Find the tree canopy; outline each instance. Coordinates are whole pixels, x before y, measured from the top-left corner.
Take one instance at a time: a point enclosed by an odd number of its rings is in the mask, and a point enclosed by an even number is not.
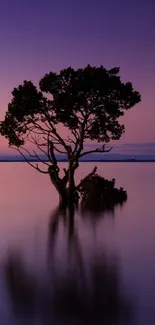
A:
[[[122,83],[119,74],[119,68],[115,68],[108,70],[102,66],[98,67],[87,66],[83,69],[76,70],[69,68],[61,70],[59,74],[51,72],[43,77],[39,83],[39,89],[30,81],[24,81],[23,85],[20,85],[12,91],[13,98],[11,102],[8,106],[4,121],[0,123],[0,131],[9,141],[9,146],[15,146],[20,150],[29,141],[48,157],[49,162],[54,163],[55,159],[55,152],[66,153],[68,157],[71,153],[79,159],[83,154],[84,144],[86,140],[95,140],[104,144],[120,138],[124,131],[124,126],[119,123],[119,117],[123,116],[125,111],[132,107],[140,101],[140,94],[134,90],[130,82]],[[72,136],[65,139],[62,138],[57,130],[57,124],[62,123],[70,132]],[[39,152],[33,150],[33,155],[38,159]],[[104,151],[105,147],[102,147],[94,151]]]
[[[52,181],[57,188],[60,188],[60,183],[66,186],[69,181],[75,189],[74,178],[74,172],[78,165],[79,159],[89,153],[100,152],[106,152],[110,150],[104,146],[112,140],[118,140],[125,131],[124,125],[121,124],[119,118],[123,116],[125,111],[131,108],[141,100],[139,92],[135,91],[130,82],[123,83],[119,75],[120,68],[115,68],[108,70],[102,66],[98,67],[93,67],[89,65],[84,68],[76,70],[70,67],[59,72],[60,73],[51,72],[45,75],[39,82],[39,87],[37,87],[30,81],[25,81],[12,91],[12,101],[8,104],[8,108],[4,120],[0,124],[0,133],[8,139],[9,145],[19,151],[26,161],[34,168],[43,173],[49,173]],[[69,164],[68,170],[64,170],[64,177],[60,179],[59,172],[59,168],[57,164],[57,153],[66,154]],[[96,143],[102,143],[85,152],[85,143],[93,140]],[[37,162],[35,165],[30,162],[30,157],[42,162],[47,166],[47,169],[41,169]],[[67,130],[65,140],[59,131],[60,125]]]

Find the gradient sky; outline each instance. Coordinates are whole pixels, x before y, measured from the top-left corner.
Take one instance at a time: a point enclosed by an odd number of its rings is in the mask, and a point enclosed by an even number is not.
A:
[[[116,65],[121,67],[121,76],[124,81],[132,81],[135,88],[140,91],[142,98],[142,102],[126,114],[124,121],[126,128],[126,132],[121,141],[124,143],[155,142],[155,132],[154,128],[155,120],[155,8],[155,0],[146,0],[105,0],[36,0],[0,0],[0,119],[3,119],[9,101],[11,97],[11,90],[25,79],[32,80],[36,84],[43,75],[51,70],[56,71],[71,66],[75,68],[82,67],[88,64],[95,65],[103,65],[107,68],[111,68]],[[0,152],[7,151],[7,142],[0,136]]]

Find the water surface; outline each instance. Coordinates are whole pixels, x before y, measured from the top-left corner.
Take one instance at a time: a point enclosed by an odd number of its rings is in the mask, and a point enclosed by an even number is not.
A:
[[[108,213],[102,212],[98,217],[89,213],[82,216],[80,212],[76,212],[74,225],[69,233],[67,219],[58,213],[57,207],[58,203],[58,196],[47,175],[40,174],[24,163],[0,163],[0,324],[49,324],[54,321],[50,319],[48,305],[51,300],[49,291],[57,293],[54,322],[61,325],[65,320],[65,316],[61,320],[57,315],[64,305],[62,300],[58,299],[59,295],[70,301],[71,293],[60,291],[59,287],[54,288],[51,276],[60,276],[59,281],[66,281],[66,287],[70,288],[70,283],[63,279],[63,275],[69,274],[71,280],[71,274],[77,274],[77,278],[84,284],[91,282],[91,273],[95,262],[98,266],[97,277],[102,289],[103,273],[107,269],[108,282],[109,286],[112,280],[112,289],[116,284],[111,275],[117,273],[119,277],[119,284],[121,293],[129,306],[130,312],[131,324],[155,324],[155,205],[154,193],[155,175],[155,163],[97,163],[98,173],[107,178],[116,178],[116,185],[124,187],[128,193],[128,201],[122,206],[116,207],[114,211]],[[17,278],[13,286],[5,267],[11,258],[17,266]],[[76,176],[77,182],[87,173],[93,169],[94,163],[81,163]],[[26,294],[17,287],[16,282],[20,284],[24,277],[30,287]],[[97,297],[102,296],[104,290],[98,291]],[[24,307],[19,303],[23,298],[24,294]],[[127,325],[129,318],[121,322]],[[19,276],[24,269],[22,280]],[[65,167],[65,163],[60,163],[60,167]],[[71,285],[74,287],[75,278]],[[36,298],[32,299],[33,293]],[[87,276],[87,281],[83,276]]]

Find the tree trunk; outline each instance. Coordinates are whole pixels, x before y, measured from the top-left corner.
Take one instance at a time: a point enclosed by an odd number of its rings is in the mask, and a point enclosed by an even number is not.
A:
[[[74,171],[75,173],[74,168],[72,162],[70,162],[69,165],[69,177],[68,181],[69,183],[68,190],[68,194],[70,205],[74,200],[75,184],[74,179]]]
[[[64,206],[68,206],[72,211],[72,205],[78,201],[78,193],[76,190],[75,182],[74,179],[75,169],[76,169],[78,165],[77,162],[75,165],[71,160],[69,163],[69,167],[67,171],[64,168],[65,174],[66,175],[62,178],[59,177],[59,171],[58,167],[54,166],[50,166],[49,169],[49,175],[52,183],[55,187],[59,194],[59,202],[60,204],[64,204]],[[67,186],[68,183],[68,188]]]
[[[68,191],[66,187],[66,183],[59,177],[58,172],[58,171],[53,169],[49,169],[49,173],[50,179],[52,183],[55,187],[59,195],[59,204],[62,205],[67,206],[68,204],[69,197],[68,196]]]

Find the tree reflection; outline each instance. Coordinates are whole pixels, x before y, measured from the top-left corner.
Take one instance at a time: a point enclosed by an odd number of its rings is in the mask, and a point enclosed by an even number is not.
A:
[[[103,247],[103,252],[95,252],[86,260],[85,260],[77,228],[74,222],[74,215],[73,211],[62,210],[62,207],[58,207],[53,213],[50,219],[48,238],[48,259],[47,268],[49,271],[48,286],[44,282],[38,283],[32,275],[26,271],[26,268],[22,259],[13,254],[9,257],[4,269],[6,281],[10,297],[13,303],[15,313],[24,317],[28,314],[34,317],[39,315],[42,324],[50,324],[71,325],[83,325],[87,324],[94,325],[106,325],[119,324],[124,320],[126,325],[130,319],[131,313],[131,304],[129,299],[124,292],[121,277],[120,269],[118,265],[118,260],[114,257],[110,257]],[[56,243],[60,238],[59,232],[60,224],[64,230],[68,257],[66,269],[65,266],[58,267],[56,262],[57,258],[56,251]],[[55,265],[56,272],[52,272]],[[52,261],[50,264],[50,257]]]
[[[13,304],[13,310],[16,315],[23,315],[26,317],[30,315],[34,314],[35,310],[36,288],[34,285],[34,281],[33,277],[29,275],[26,269],[22,259],[20,255],[16,253],[11,253],[13,254],[10,254],[4,268],[5,272],[5,276],[11,300]]]
[[[94,253],[92,257],[86,262],[83,256],[82,246],[78,234],[78,230],[75,224],[73,225],[72,215],[70,219],[70,214],[68,211],[68,218],[66,219],[66,223],[68,232],[67,239],[69,248],[68,253],[71,262],[67,266],[67,271],[58,268],[56,273],[54,271],[53,288],[53,312],[58,318],[61,324],[74,324],[81,325],[88,324],[92,325],[101,324],[118,324],[124,319],[126,323],[130,320],[131,312],[131,304],[130,300],[123,291],[121,283],[121,278],[120,269],[116,257],[109,256],[105,249],[105,247],[101,253]],[[55,218],[52,215],[50,227],[52,226],[52,222]],[[55,264],[53,258],[51,265]],[[49,243],[53,239],[49,237]],[[71,253],[74,258],[71,259]],[[57,222],[61,221],[61,217]],[[52,230],[49,234],[53,234]],[[57,234],[57,240],[59,237],[57,232]],[[56,232],[54,235],[56,239]]]
[[[119,324],[121,320],[125,319],[125,321],[129,320],[130,312],[130,304],[125,295],[123,295],[120,288],[119,269],[115,263],[109,262],[105,254],[98,257],[96,255],[94,260],[90,262],[87,276],[86,273],[78,274],[78,272],[71,270],[61,276],[55,277],[54,282],[53,307],[54,312],[58,317],[62,324],[93,324],[91,325],[100,324]]]
[[[94,219],[98,217],[102,217],[106,214],[107,215],[109,214],[114,215],[116,207],[123,207],[123,206],[127,200],[126,198],[125,200],[120,202],[114,203],[110,203],[105,206],[104,204],[94,202],[93,200],[87,201],[82,202],[80,208],[81,206],[81,213],[83,217],[90,217]]]

